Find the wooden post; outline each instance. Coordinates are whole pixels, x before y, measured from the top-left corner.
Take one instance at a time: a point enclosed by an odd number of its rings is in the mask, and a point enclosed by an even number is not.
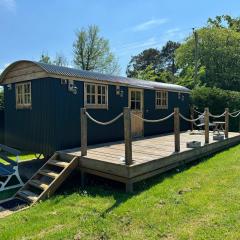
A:
[[[175,152],[179,152],[180,150],[180,129],[179,108],[174,108],[174,129],[175,145]]]
[[[192,106],[190,108],[190,115],[191,119],[194,119],[194,110]],[[191,124],[191,131],[195,130],[194,129],[194,125],[193,122],[189,123]]]
[[[132,142],[131,125],[131,117],[130,108],[126,107],[125,107],[123,111],[124,113],[124,131],[125,149],[125,161],[126,165],[131,165],[132,163]]]
[[[204,115],[205,132],[205,144],[208,144],[209,142],[209,108],[205,108]]]
[[[86,156],[87,154],[87,121],[86,110],[85,108],[81,108],[81,117],[80,115],[81,119],[81,156]]]
[[[225,108],[225,132],[224,130],[225,134],[225,138],[228,138],[229,126],[229,108]]]

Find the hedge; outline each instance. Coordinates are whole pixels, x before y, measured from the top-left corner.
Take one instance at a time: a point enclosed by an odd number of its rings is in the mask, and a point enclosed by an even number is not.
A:
[[[233,112],[237,110],[240,110],[240,92],[225,90],[224,90],[217,88],[213,88],[207,87],[201,86],[203,87],[198,87],[192,90],[191,95],[191,104],[200,111],[203,112],[205,107],[209,107],[209,111],[213,114],[219,114],[223,113],[225,108],[229,108],[229,112]],[[239,127],[240,117],[234,118],[230,117],[230,131],[239,131]]]

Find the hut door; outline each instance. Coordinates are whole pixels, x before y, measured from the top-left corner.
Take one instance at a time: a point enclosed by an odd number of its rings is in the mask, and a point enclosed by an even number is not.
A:
[[[132,136],[135,137],[139,137],[143,136],[143,121],[136,116],[143,117],[143,90],[139,89],[129,89],[129,107],[131,108],[131,112],[133,113],[131,117],[131,122]]]

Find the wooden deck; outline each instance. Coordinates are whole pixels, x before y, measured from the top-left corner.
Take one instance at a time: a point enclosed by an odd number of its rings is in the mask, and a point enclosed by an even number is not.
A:
[[[80,148],[70,149],[59,152],[61,153],[79,157],[79,167],[82,172],[86,172],[126,183],[131,192],[131,186],[129,187],[132,183],[145,179],[178,166],[181,164],[192,161],[219,151],[234,145],[240,142],[240,133],[229,132],[229,138],[222,141],[213,141],[213,133],[210,132],[209,144],[204,145],[205,137],[204,133],[196,132],[192,135],[189,131],[180,133],[180,152],[176,153],[174,151],[174,135],[172,134],[161,135],[137,139],[132,142],[133,156],[133,164],[129,165],[125,165],[125,146],[123,141],[113,142],[89,146],[87,152],[87,156],[81,157],[81,153]],[[201,141],[201,148],[191,149],[186,147],[186,143],[190,141]]]

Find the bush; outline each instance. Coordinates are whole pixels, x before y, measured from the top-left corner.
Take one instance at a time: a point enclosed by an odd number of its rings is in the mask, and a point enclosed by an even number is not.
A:
[[[191,101],[192,105],[198,109],[199,111],[203,112],[205,107],[209,107],[210,112],[213,114],[219,114],[223,113],[225,108],[229,108],[229,111],[232,112],[239,110],[240,110],[240,92],[239,92],[224,90],[218,88],[214,88],[204,87],[202,85],[202,87],[198,87],[192,90],[191,95]],[[230,117],[230,131],[239,131],[239,117],[235,118]]]

